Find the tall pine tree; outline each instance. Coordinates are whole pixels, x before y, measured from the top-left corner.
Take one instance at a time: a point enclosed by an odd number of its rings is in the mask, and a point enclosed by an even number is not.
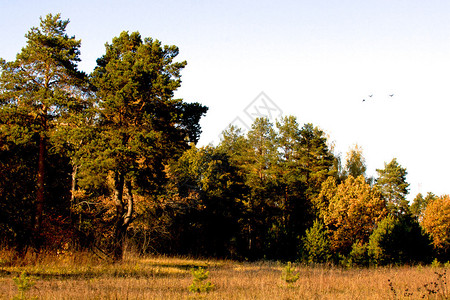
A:
[[[86,75],[78,70],[80,40],[68,36],[65,31],[69,21],[61,19],[59,14],[53,15],[49,14],[45,18],[41,18],[40,27],[34,27],[26,34],[27,44],[17,56],[15,61],[9,62],[1,60],[0,91],[0,123],[2,135],[6,137],[9,142],[16,144],[37,143],[36,190],[34,228],[34,244],[38,249],[41,243],[40,239],[41,229],[46,201],[46,159],[48,155],[49,140],[56,129],[64,124],[64,120],[80,103],[81,96],[86,80]]]
[[[114,230],[112,243],[114,259],[122,259],[124,240],[127,229],[133,219],[134,209],[133,189],[152,194],[164,178],[164,166],[169,160],[188,148],[189,142],[196,143],[200,132],[198,123],[207,108],[197,103],[185,103],[180,99],[173,99],[174,91],[181,85],[180,72],[187,63],[173,61],[179,52],[177,46],[162,46],[159,41],[148,38],[143,40],[138,32],[122,32],[119,37],[114,38],[111,44],[106,44],[106,53],[96,61],[98,65],[92,74],[92,82],[96,89],[99,118],[98,123],[102,147],[94,150],[98,158],[96,169],[101,172],[111,173],[113,184],[113,200],[115,204]]]
[[[378,175],[379,176],[376,180],[376,186],[379,190],[387,202],[389,207],[393,213],[404,213],[408,211],[408,202],[406,199],[406,195],[408,194],[409,184],[406,180],[407,171],[397,161],[395,157],[390,163],[385,163],[385,169],[377,169]]]

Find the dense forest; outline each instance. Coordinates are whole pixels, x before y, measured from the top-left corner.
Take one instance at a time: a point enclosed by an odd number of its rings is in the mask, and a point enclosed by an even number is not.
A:
[[[199,122],[209,109],[202,104],[174,98],[174,93],[181,84],[181,73],[187,62],[177,62],[178,48],[150,38],[142,38],[138,32],[123,32],[105,45],[105,54],[97,59],[97,65],[90,75],[79,70],[81,41],[66,34],[67,21],[50,14],[26,34],[27,43],[12,62],[0,60],[0,229],[1,247],[15,250],[19,258],[29,251],[42,252],[92,251],[103,256],[121,260],[125,250],[143,254],[153,253],[255,260],[260,259],[299,260],[314,263],[328,262],[360,265],[446,261],[450,260],[450,196],[417,195],[411,204],[406,199],[409,185],[406,181],[407,170],[394,158],[377,171],[377,178],[367,177],[363,151],[357,145],[343,157],[335,153],[324,132],[314,124],[299,124],[294,116],[286,116],[272,123],[266,118],[255,118],[250,131],[244,134],[236,127],[227,128],[218,146],[196,147],[201,131]]]

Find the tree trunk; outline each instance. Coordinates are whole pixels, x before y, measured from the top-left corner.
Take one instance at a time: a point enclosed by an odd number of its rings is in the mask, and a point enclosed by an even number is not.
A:
[[[122,183],[122,191],[121,195],[123,196],[124,187],[126,187],[127,202],[126,214],[123,199],[122,199],[121,203],[122,205],[120,210],[118,209],[122,214],[116,214],[117,219],[116,222],[114,234],[114,252],[113,250],[114,261],[119,261],[123,259],[126,235],[128,226],[132,221],[134,210],[134,198],[132,192],[131,181],[127,181],[123,180]]]
[[[37,251],[39,250],[42,242],[40,237],[41,235],[42,220],[43,216],[43,211],[45,199],[45,168],[46,146],[46,140],[45,135],[41,133],[40,135],[39,146],[38,169],[37,180],[37,186],[36,207],[36,211],[34,227],[34,245]]]
[[[130,180],[125,183],[127,190],[126,188],[128,202],[127,207],[127,212],[125,216],[124,217],[123,225],[125,228],[125,230],[132,221],[132,219],[134,211],[134,198],[132,192],[132,185]]]
[[[116,207],[116,218],[114,227],[113,246],[113,257],[115,261],[119,261],[123,259],[124,248],[127,229],[129,225],[132,221],[134,210],[134,198],[132,192],[132,186],[131,181],[124,180],[124,175],[120,174],[115,175],[115,186],[114,199]],[[127,202],[126,208],[123,197],[125,191],[126,194]]]
[[[124,205],[123,201],[124,179],[124,175],[118,171],[115,175],[114,186],[114,201],[116,208],[116,212],[114,226],[113,240],[112,249],[113,259],[116,261],[122,259],[123,255],[123,249],[124,235],[122,227],[123,223],[123,219]]]
[[[75,193],[77,185],[78,167],[78,165],[73,165],[72,179],[71,190],[70,209],[70,217],[72,220],[72,213],[75,203]]]
[[[114,262],[115,261],[120,261],[123,259],[124,245],[126,232],[126,228],[123,227],[122,224],[117,224],[115,228],[114,234],[114,238],[113,253],[112,253]]]
[[[77,185],[78,167],[78,165],[74,165],[73,168],[72,176],[71,193],[71,201],[70,199],[71,208],[73,207],[75,200],[75,193]]]

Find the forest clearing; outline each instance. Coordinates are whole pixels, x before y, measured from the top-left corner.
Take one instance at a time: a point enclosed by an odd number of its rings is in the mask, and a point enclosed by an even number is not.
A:
[[[448,266],[439,265],[421,266],[394,266],[363,268],[347,268],[328,265],[318,265],[292,264],[293,275],[298,274],[298,280],[288,283],[282,276],[287,264],[272,261],[242,262],[223,260],[212,260],[162,256],[136,257],[126,255],[122,262],[113,264],[98,260],[87,254],[65,255],[56,256],[45,256],[33,262],[31,258],[22,265],[13,265],[3,258],[0,269],[0,299],[10,299],[15,296],[21,299],[104,299],[422,299],[448,299],[449,295],[447,274]],[[193,283],[192,268],[202,268],[210,274],[201,284],[212,283],[206,291],[192,292],[188,289]],[[18,289],[19,283],[29,280],[33,281],[21,296]],[[3,253],[3,257],[7,257],[7,253]],[[20,281],[13,281],[21,277]]]

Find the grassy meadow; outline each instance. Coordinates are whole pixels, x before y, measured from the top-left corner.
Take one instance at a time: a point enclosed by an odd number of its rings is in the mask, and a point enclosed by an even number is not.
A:
[[[68,254],[56,256],[27,257],[21,262],[12,263],[7,253],[3,252],[0,257],[0,299],[33,299],[105,299],[285,299],[449,299],[447,268],[440,266],[410,266],[367,268],[345,268],[329,266],[309,266],[298,264],[293,264],[299,276],[297,281],[289,284],[281,278],[286,265],[278,262],[240,262],[224,260],[208,260],[157,256],[144,258],[129,256],[122,262],[114,264],[102,261],[86,254]],[[214,286],[210,292],[191,293],[188,288],[193,282],[192,268],[201,267],[210,272],[205,282],[211,282]],[[29,290],[25,289],[21,295],[18,290],[19,283],[25,283],[30,280]]]

